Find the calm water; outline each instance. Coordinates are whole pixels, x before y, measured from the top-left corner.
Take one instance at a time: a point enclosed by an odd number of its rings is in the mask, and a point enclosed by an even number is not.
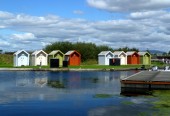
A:
[[[151,115],[152,111],[150,108],[150,99],[142,96],[138,97],[127,97],[120,95],[120,79],[136,73],[135,71],[116,71],[110,72],[98,71],[90,72],[86,71],[80,72],[46,72],[36,71],[38,72],[30,71],[1,71],[0,74],[0,116],[130,116],[139,116],[144,114]],[[95,96],[99,94],[108,94],[113,96],[107,98],[97,97]]]

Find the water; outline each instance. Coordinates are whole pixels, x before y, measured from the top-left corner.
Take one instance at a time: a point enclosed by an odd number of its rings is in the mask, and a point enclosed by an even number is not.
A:
[[[115,71],[111,72],[103,71],[86,71],[78,72],[80,71],[64,72],[57,72],[25,71],[1,71],[0,74],[0,116],[62,116],[127,116],[146,115],[144,114],[150,115],[154,112],[151,108],[150,99],[142,96],[138,97],[128,97],[120,95],[121,90],[120,83],[120,79],[124,78],[135,73],[135,71]],[[97,97],[97,95],[109,95],[112,97],[102,97]]]

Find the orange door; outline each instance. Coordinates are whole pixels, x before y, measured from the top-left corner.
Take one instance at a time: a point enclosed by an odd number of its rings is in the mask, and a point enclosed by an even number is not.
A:
[[[127,59],[127,64],[132,64],[132,61],[131,63],[132,59],[131,56],[128,56]]]
[[[71,58],[71,65],[80,65],[79,62],[79,57],[75,54],[73,54]]]
[[[138,60],[136,55],[133,55],[132,58],[132,64],[138,64]]]

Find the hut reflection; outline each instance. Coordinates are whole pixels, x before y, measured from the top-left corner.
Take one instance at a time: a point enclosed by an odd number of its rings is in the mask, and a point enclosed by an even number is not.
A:
[[[28,76],[28,72],[23,71],[21,72],[16,72],[15,75],[16,79],[15,77],[16,81],[16,86],[24,87],[29,86],[33,86],[33,84],[34,86],[33,79]]]
[[[38,87],[43,87],[43,86],[47,85],[48,79],[47,77],[42,77],[44,78],[35,78],[35,85],[40,86]]]
[[[81,86],[81,72],[70,72],[68,76],[69,77],[68,80],[68,88],[80,88]]]
[[[49,87],[56,88],[65,88],[66,86],[64,81],[63,72],[59,72],[58,74],[57,72],[57,77],[53,76],[51,76],[48,80],[47,84]]]
[[[30,85],[29,84],[29,79],[27,78],[16,78],[16,86],[22,86],[22,87]]]
[[[49,80],[47,84],[48,84],[48,86],[55,88],[65,88],[65,87],[64,83],[63,83],[58,80]]]

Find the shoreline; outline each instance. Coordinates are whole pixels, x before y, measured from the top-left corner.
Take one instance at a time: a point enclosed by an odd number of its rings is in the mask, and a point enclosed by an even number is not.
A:
[[[0,68],[0,71],[124,71],[137,70],[141,70],[143,69],[131,68],[127,68],[113,69],[115,68],[107,69],[94,69],[88,68],[90,69],[82,68]]]

